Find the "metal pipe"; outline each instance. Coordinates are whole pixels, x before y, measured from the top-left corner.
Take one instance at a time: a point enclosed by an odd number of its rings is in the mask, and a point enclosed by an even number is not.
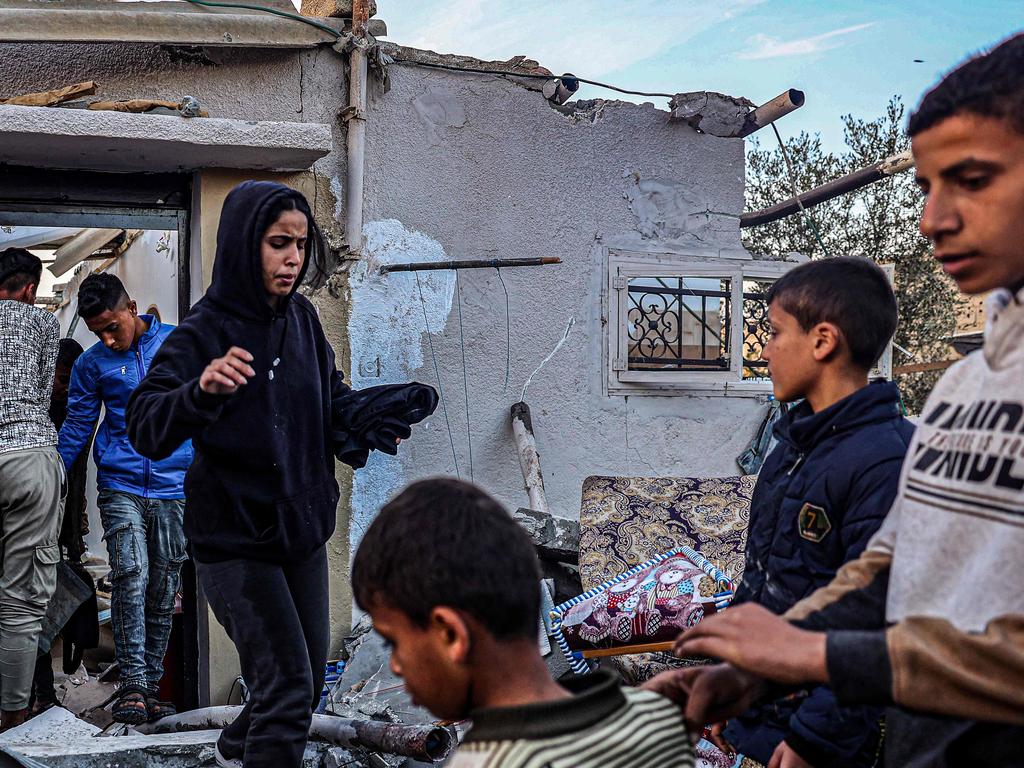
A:
[[[777,97],[757,107],[747,115],[743,126],[735,136],[740,137],[745,137],[770,124],[801,107],[805,101],[805,96],[802,91],[795,89],[789,89]]]
[[[380,267],[380,273],[435,270],[518,267],[548,265],[561,263],[561,259],[557,257],[536,257],[530,258],[459,260],[432,262],[415,262],[400,264],[388,264]]]
[[[84,230],[56,250],[54,254],[54,262],[48,266],[49,271],[56,277],[60,277],[125,231],[124,230],[95,228]]]
[[[529,406],[524,402],[517,402],[511,406],[512,427],[521,469],[529,499],[531,508],[542,513],[551,514],[547,503],[544,485]]]
[[[328,715],[313,715],[309,733],[311,739],[342,747],[359,746],[373,751],[413,758],[434,763],[442,762],[449,756],[454,746],[454,737],[448,729],[433,725],[409,725],[363,720],[354,720]],[[236,718],[243,709],[239,706],[219,706],[189,711],[140,726],[138,730],[144,734],[172,733],[186,731],[222,729]]]
[[[745,228],[767,224],[793,214],[803,208],[810,208],[846,193],[912,168],[914,163],[910,150],[884,159],[864,168],[814,188],[777,204],[761,210],[742,214],[740,218],[740,227]]]
[[[349,252],[359,254],[362,248],[363,202],[367,92],[367,73],[366,32],[368,24],[369,10],[368,0],[353,0],[352,22],[353,44],[349,58],[349,103],[346,111],[347,127],[346,230]]]

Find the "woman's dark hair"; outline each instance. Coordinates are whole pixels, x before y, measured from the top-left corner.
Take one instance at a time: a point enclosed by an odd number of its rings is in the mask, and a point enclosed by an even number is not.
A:
[[[1024,133],[1024,33],[1018,33],[988,52],[969,59],[946,76],[924,96],[918,108],[909,119],[908,134],[913,136],[932,127],[953,115],[964,113],[990,118],[1003,119],[1018,132]]]
[[[352,567],[352,584],[356,602],[365,609],[379,603],[403,613],[418,626],[427,626],[432,608],[444,606],[467,612],[498,640],[536,638],[540,611],[540,572],[536,554],[530,538],[497,501],[475,485],[451,478],[434,478],[413,483],[384,507],[368,529],[359,546]]]
[[[328,257],[325,239],[313,216],[310,206],[304,195],[293,189],[289,189],[287,194],[276,195],[260,212],[255,224],[255,252],[259,254],[259,247],[265,232],[284,212],[298,210],[306,216],[308,226],[305,253],[307,265],[303,283],[312,288],[319,288],[324,284],[329,273],[327,261]]]

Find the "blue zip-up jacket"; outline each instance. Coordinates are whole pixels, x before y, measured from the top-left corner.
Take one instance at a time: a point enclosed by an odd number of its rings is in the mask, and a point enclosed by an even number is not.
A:
[[[901,467],[914,426],[900,415],[899,391],[894,383],[873,383],[815,414],[805,401],[788,412],[774,427],[779,444],[763,464],[752,498],[743,579],[734,603],[757,602],[779,615],[830,581],[842,565],[857,558],[880,526],[895,499]],[[823,685],[782,700],[758,706],[729,722],[724,736],[740,752],[766,765],[782,740],[815,768],[867,768],[875,763],[881,708],[840,706],[831,690]]]
[[[141,315],[150,326],[131,350],[117,353],[98,343],[89,348],[74,364],[70,383],[67,417],[59,433],[58,450],[68,470],[88,442],[100,413],[101,403],[105,408],[105,416],[96,436],[93,455],[97,468],[98,488],[125,492],[151,499],[184,499],[184,476],[194,457],[191,442],[185,442],[166,458],[156,461],[144,457],[134,450],[126,433],[125,412],[129,397],[142,380],[158,350],[175,327],[161,322],[151,315]]]

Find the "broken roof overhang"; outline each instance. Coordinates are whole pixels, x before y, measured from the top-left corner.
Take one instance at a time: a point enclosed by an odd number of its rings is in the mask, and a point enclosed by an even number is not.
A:
[[[298,21],[256,11],[201,7],[178,1],[156,2],[100,2],[96,0],[0,0],[0,42],[73,43],[137,43],[203,46],[233,46],[267,48],[310,48],[335,42],[337,38],[324,31]],[[317,18],[317,22],[333,28],[342,34],[350,24],[347,19]],[[368,31],[375,36],[386,36],[387,30],[383,21],[371,18]]]
[[[0,107],[0,163],[51,168],[108,171],[180,172],[208,168],[230,168],[276,171],[303,171],[332,150],[331,127],[318,123],[251,121],[211,118],[187,118],[161,115],[135,114],[41,107],[27,107],[4,105]]]

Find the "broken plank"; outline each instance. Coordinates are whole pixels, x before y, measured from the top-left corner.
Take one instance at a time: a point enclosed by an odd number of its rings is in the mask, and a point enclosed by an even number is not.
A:
[[[893,368],[893,375],[903,374],[945,370],[955,363],[960,361],[957,359],[944,360],[918,363],[899,366]]]
[[[27,106],[54,106],[84,96],[95,95],[99,85],[94,81],[85,81],[57,89],[41,92],[28,93],[0,100],[0,104]]]

